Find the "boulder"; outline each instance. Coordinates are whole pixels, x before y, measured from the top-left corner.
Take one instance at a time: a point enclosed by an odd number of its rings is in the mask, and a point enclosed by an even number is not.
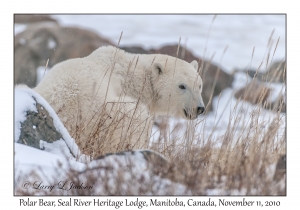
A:
[[[269,68],[266,74],[266,80],[269,81],[282,83],[286,82],[286,61],[280,62],[282,61],[276,61],[278,62],[273,62],[271,66]]]
[[[278,112],[278,111],[282,113],[286,113],[286,102],[285,98],[283,94],[282,94],[280,95],[279,95],[277,99],[271,103],[270,107],[273,111]]]
[[[272,63],[266,72],[257,71],[256,69],[243,70],[237,69],[234,70],[233,73],[240,72],[247,72],[247,74],[252,78],[256,77],[255,78],[260,81],[265,82],[282,83],[286,82],[286,61],[277,61]]]
[[[277,162],[274,176],[274,180],[279,181],[277,180],[281,180],[279,179],[283,177],[282,176],[286,174],[286,154],[284,154],[280,156]]]
[[[249,84],[242,88],[236,91],[235,95],[234,95],[236,99],[240,99],[251,103],[255,105],[259,104],[263,106],[263,108],[277,112],[285,113],[286,111],[286,104],[284,98],[285,98],[282,94],[278,96],[278,98],[274,101],[270,101],[270,96],[272,89],[268,87],[264,84],[254,79]]]
[[[54,65],[60,62],[68,59],[87,56],[96,49],[104,45],[114,45],[108,40],[101,37],[93,31],[86,30],[74,27],[62,27],[55,23],[46,23],[39,23],[29,24],[26,30],[16,35],[14,43],[15,52],[14,67],[15,74],[14,83],[17,84],[22,83],[27,85],[30,87],[35,87],[37,78],[37,68],[40,66],[46,66],[47,60],[49,59],[48,67],[50,68]]]
[[[200,65],[202,61],[202,60],[197,57],[190,51],[186,48],[182,46],[180,46],[178,53],[178,57],[177,54],[178,45],[166,45],[162,47],[157,49],[151,49],[152,53],[162,54],[166,54],[175,57],[177,57],[188,62],[192,62],[194,60],[198,61]]]
[[[58,132],[53,123],[53,120],[46,109],[40,104],[36,102],[36,106],[37,112],[31,111],[27,111],[26,117],[25,121],[21,123],[21,131],[19,139],[17,142],[20,143],[33,147],[40,149],[40,140],[46,141],[48,143],[52,143],[62,138],[62,135]],[[34,98],[35,102],[37,100]]]
[[[242,88],[237,91],[234,96],[238,99],[241,98],[241,99],[251,103],[252,104],[257,104],[261,102],[263,104],[267,101],[271,91],[271,89],[260,83],[255,80],[252,80],[249,84]]]

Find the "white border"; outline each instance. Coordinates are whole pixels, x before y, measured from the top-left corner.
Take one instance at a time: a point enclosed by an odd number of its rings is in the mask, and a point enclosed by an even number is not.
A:
[[[26,1],[10,2],[3,5],[1,20],[2,25],[1,36],[1,44],[2,48],[1,59],[5,63],[1,70],[1,87],[2,105],[0,110],[1,122],[0,126],[2,133],[1,140],[5,142],[2,152],[1,165],[3,166],[1,179],[2,183],[1,188],[1,206],[19,207],[19,201],[20,197],[13,197],[13,163],[12,159],[13,147],[13,78],[13,13],[69,13],[109,13],[162,13],[166,12],[177,13],[280,13],[287,13],[287,65],[289,70],[287,74],[288,87],[287,90],[287,117],[288,151],[287,155],[288,165],[288,176],[287,197],[247,197],[247,199],[252,199],[264,201],[274,199],[281,201],[281,207],[276,209],[284,209],[287,207],[299,208],[299,201],[298,197],[299,187],[299,148],[298,127],[299,105],[298,100],[299,82],[297,81],[299,73],[298,53],[299,49],[299,17],[298,6],[295,1],[275,2],[277,1],[212,1],[180,1],[164,2],[155,0],[143,2],[139,1],[105,1],[84,1],[85,5],[69,1],[44,1]],[[240,199],[240,197],[225,197],[229,200],[234,199]],[[59,197],[51,197],[46,200],[57,200]],[[186,197],[181,197],[181,199],[189,199]],[[149,199],[147,196],[142,199]],[[204,199],[203,196],[198,199]],[[31,199],[39,199],[35,197]],[[122,197],[119,199],[126,199]]]

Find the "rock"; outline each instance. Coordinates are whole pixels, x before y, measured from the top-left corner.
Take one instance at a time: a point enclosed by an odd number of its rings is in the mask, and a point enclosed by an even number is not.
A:
[[[262,83],[254,79],[249,84],[242,88],[237,91],[234,95],[236,99],[242,98],[240,99],[251,103],[255,105],[260,103],[263,107],[263,108],[277,112],[285,113],[286,111],[286,103],[284,99],[285,97],[281,94],[275,101],[271,101],[269,97],[271,93],[272,89],[268,87]]]
[[[36,72],[37,67],[46,65],[47,60],[49,59],[48,67],[50,68],[54,65],[60,62],[68,59],[86,56],[99,47],[106,45],[114,45],[108,40],[103,38],[91,31],[73,27],[62,27],[55,23],[35,23],[33,24],[29,24],[26,30],[16,35],[14,44],[15,52],[15,78],[14,83],[17,84],[22,83],[32,87],[36,86],[37,73]]]
[[[256,81],[257,80],[252,80],[249,84],[242,88],[237,91],[234,96],[238,99],[241,98],[241,99],[251,103],[252,104],[257,104],[261,101],[263,105],[267,101],[271,91],[271,89]]]
[[[286,61],[280,62],[282,61],[279,61],[272,63],[266,72],[261,72],[254,69],[246,70],[237,70],[239,69],[234,70],[234,73],[239,72],[247,72],[248,75],[252,78],[257,78],[257,80],[264,82],[282,83],[286,82]]]
[[[43,106],[36,102],[36,107],[38,112],[28,111],[27,110],[26,120],[22,123],[21,124],[21,133],[18,141],[16,142],[20,143],[33,147],[40,149],[40,140],[47,141],[45,142],[52,143],[62,138],[62,136],[56,129],[53,123],[53,120],[46,109]]]
[[[182,46],[180,46],[178,53],[178,57],[177,54],[178,45],[167,45],[157,49],[151,49],[152,53],[162,54],[166,54],[175,57],[177,57],[190,63],[191,62],[194,60],[202,62],[202,60],[195,56],[194,56],[192,52]]]
[[[284,98],[286,98],[281,94],[277,100],[271,103],[270,107],[273,111],[278,112],[278,111],[282,113],[286,113],[286,103]]]
[[[220,68],[216,82],[214,90],[212,91],[216,75],[218,71],[218,66],[211,64],[207,61],[201,59],[201,58],[197,57],[189,50],[181,46],[178,53],[178,58],[182,59],[188,62],[192,62],[194,60],[198,61],[199,67],[203,67],[200,70],[200,74],[202,78],[203,82],[203,90],[202,94],[203,100],[207,107],[211,94],[213,98],[214,97],[219,95],[225,88],[231,87],[233,80],[233,76],[228,74]],[[142,54],[166,54],[172,56],[177,57],[177,53],[178,45],[167,45],[157,49],[146,50],[141,47],[137,46],[129,47],[122,47],[125,51],[133,53]],[[206,107],[207,110],[212,110],[212,108]]]
[[[254,77],[258,79],[260,81],[262,81],[264,74],[264,73],[259,72],[255,72],[257,71],[252,69],[250,70],[245,71],[247,72],[247,76],[248,74],[251,78],[255,78]],[[242,72],[241,70],[240,72]]]
[[[286,195],[286,154],[280,156],[277,162],[275,172],[273,178],[277,185],[281,185],[281,187],[283,190],[282,195]]]
[[[56,22],[57,24],[57,21],[49,16],[50,15],[38,15],[22,14],[17,14],[15,15],[14,16],[14,23],[26,24],[30,23],[39,22]]]
[[[286,169],[286,155],[284,154],[285,155],[281,155],[278,161],[276,166],[276,170],[281,170],[285,171]]]
[[[280,62],[282,61],[279,61],[275,62],[270,66],[266,75],[267,75],[267,81],[277,82],[281,83],[286,82],[286,61]]]

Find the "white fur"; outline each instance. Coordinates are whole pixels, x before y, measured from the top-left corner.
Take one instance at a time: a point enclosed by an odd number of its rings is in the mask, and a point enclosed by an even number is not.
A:
[[[147,148],[152,125],[152,118],[154,114],[172,115],[178,117],[186,118],[183,109],[188,111],[192,120],[197,117],[194,111],[198,106],[204,106],[201,97],[202,81],[197,72],[198,65],[195,60],[190,64],[184,61],[170,56],[157,54],[150,55],[130,54],[111,46],[99,48],[86,57],[67,60],[54,66],[34,90],[45,98],[54,109],[71,135],[76,141],[82,152],[91,155],[96,155],[128,149],[136,149]],[[185,91],[179,88],[180,84],[185,85]]]

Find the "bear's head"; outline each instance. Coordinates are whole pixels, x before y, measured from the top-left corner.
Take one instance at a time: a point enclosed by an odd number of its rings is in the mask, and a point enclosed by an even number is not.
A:
[[[197,71],[198,69],[198,64],[195,60],[190,63],[170,56],[164,55],[158,55],[155,59],[151,67],[151,81],[154,91],[155,95],[154,109],[153,111],[157,114],[165,115],[169,115],[186,119],[196,119],[198,115],[203,114],[205,107],[202,98],[201,94],[203,87],[202,80]]]

